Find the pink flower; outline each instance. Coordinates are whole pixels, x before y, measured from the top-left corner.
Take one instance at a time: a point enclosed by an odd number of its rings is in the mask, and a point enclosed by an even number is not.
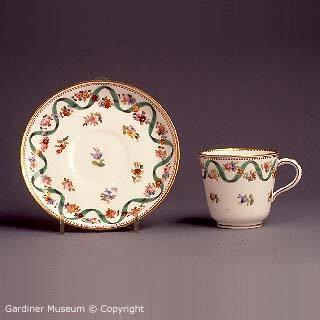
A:
[[[44,115],[40,123],[40,128],[46,128],[51,126],[51,122],[53,119],[52,117],[48,115]]]
[[[35,156],[33,155],[28,158],[28,159],[30,163],[30,169],[33,171],[36,169],[37,165],[35,158]]]
[[[63,187],[70,192],[71,191],[75,191],[75,189],[73,185],[73,183],[70,179],[64,178],[63,182],[62,183]]]
[[[136,103],[136,99],[130,94],[121,94],[120,96],[119,94],[120,100],[121,102],[126,105],[127,104],[134,104]]]
[[[156,190],[156,186],[153,184],[149,183],[145,188],[145,193],[143,194],[147,197],[150,197],[155,194]]]
[[[100,113],[98,112],[93,112],[95,113],[90,113],[90,115],[85,116],[84,119],[85,120],[83,126],[93,125],[95,126],[99,124],[99,122],[102,123],[102,117]]]
[[[159,136],[165,136],[167,132],[168,132],[163,124],[159,122],[157,122],[156,129],[157,127],[157,131],[156,131]]]
[[[169,165],[168,165],[164,167],[163,171],[162,178],[164,181],[168,179],[170,175],[171,166]]]
[[[45,187],[47,187],[51,186],[52,178],[46,175],[43,175],[41,178],[41,180]]]
[[[135,111],[133,115],[133,119],[140,122],[140,126],[141,125],[145,123],[149,124],[149,119],[147,119],[146,114],[146,112],[144,111]]]
[[[158,148],[155,152],[157,157],[158,157],[162,159],[166,158],[167,154],[167,152],[165,148],[161,146],[158,146]]]
[[[43,153],[44,152],[48,149],[49,141],[49,137],[45,136],[45,138],[44,136],[40,142],[40,149]]]

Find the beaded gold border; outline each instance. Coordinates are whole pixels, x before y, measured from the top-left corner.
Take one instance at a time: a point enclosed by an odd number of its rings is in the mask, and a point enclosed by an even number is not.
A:
[[[207,159],[228,160],[259,159],[265,159],[267,158],[278,157],[280,153],[273,149],[260,147],[262,148],[242,147],[223,147],[219,148],[213,148],[202,151],[199,154],[200,159],[203,158]],[[223,155],[219,154],[207,154],[208,152],[213,153],[216,151],[229,151],[227,150],[232,151],[262,151],[265,153],[261,154],[255,154],[249,155],[238,153],[234,155],[228,154]]]
[[[170,126],[170,130],[173,140],[175,158],[173,160],[173,164],[175,169],[171,176],[166,191],[160,196],[158,201],[152,206],[143,214],[138,217],[139,221],[157,208],[164,200],[170,191],[172,187],[179,169],[180,159],[180,144],[176,129],[171,119],[161,104],[144,91],[130,84],[118,81],[107,79],[109,80],[92,80],[82,81],[71,85],[60,90],[52,96],[41,103],[33,114],[28,122],[21,141],[20,152],[20,164],[23,177],[27,186],[28,190],[40,207],[51,216],[60,221],[60,217],[52,210],[43,205],[43,204],[39,199],[29,182],[24,162],[25,157],[26,139],[31,127],[39,113],[42,112],[46,105],[50,103],[66,93],[76,88],[86,87],[88,85],[103,84],[107,85],[110,84],[140,95],[147,101],[152,104]],[[106,227],[96,226],[84,226],[76,223],[65,218],[64,223],[81,229],[103,231],[109,231],[125,227],[131,225],[138,220],[134,218],[126,222],[122,222],[112,225],[107,225]]]

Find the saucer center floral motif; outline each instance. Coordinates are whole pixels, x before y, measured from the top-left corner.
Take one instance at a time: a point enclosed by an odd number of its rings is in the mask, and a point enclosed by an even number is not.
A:
[[[63,187],[64,189],[70,191],[68,192],[75,191],[75,189],[73,185],[73,183],[70,179],[66,178],[64,178],[62,182]]]
[[[103,153],[101,152],[99,148],[95,147],[93,149],[94,152],[90,154],[94,160],[92,160],[92,164],[99,167],[104,167],[105,165],[105,160],[101,157],[103,157]]]
[[[84,121],[83,126],[86,126],[91,125],[96,126],[100,123],[102,123],[102,117],[100,112],[93,112],[88,115],[84,117]]]
[[[247,195],[247,194],[242,195],[240,193],[237,198],[239,199],[239,204],[243,205],[244,203],[246,206],[250,206],[253,205],[254,201],[254,196],[251,194]]]
[[[55,145],[56,151],[57,154],[63,153],[61,152],[66,148],[69,143],[68,141],[69,137],[67,136],[60,140],[57,140],[57,144]]]
[[[123,133],[124,135],[128,135],[131,139],[136,139],[138,141],[140,136],[139,133],[137,133],[135,128],[131,125],[128,126],[124,125],[123,126]]]
[[[131,168],[132,178],[134,183],[140,182],[142,180],[144,171],[143,168],[143,164],[142,164],[139,162],[134,162],[134,166],[132,170]]]
[[[220,201],[220,199],[216,193],[213,193],[211,191],[209,197],[211,202],[219,203]]]
[[[108,203],[116,198],[117,193],[119,188],[113,187],[109,189],[107,188],[106,187],[104,192],[100,194],[100,197],[102,201],[106,201]]]

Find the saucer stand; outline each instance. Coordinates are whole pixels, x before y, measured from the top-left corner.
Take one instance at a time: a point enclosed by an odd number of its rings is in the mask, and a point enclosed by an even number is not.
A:
[[[130,228],[128,229],[134,231],[135,233],[139,233],[139,229],[140,231],[138,216],[135,221],[131,224],[128,226],[126,227]],[[62,213],[60,216],[59,222],[60,230],[60,234],[63,235],[64,235],[65,231],[64,217]]]
[[[63,236],[64,232],[64,228],[65,230],[64,225],[64,218],[63,214],[60,214],[59,224],[60,226],[60,234],[62,234]]]

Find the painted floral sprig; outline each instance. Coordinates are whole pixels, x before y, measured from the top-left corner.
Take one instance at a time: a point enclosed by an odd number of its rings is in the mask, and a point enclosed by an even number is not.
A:
[[[64,189],[70,191],[68,192],[75,191],[75,189],[73,183],[70,179],[66,178],[64,178],[62,182],[62,185]]]
[[[100,194],[100,197],[102,201],[106,201],[108,203],[116,198],[117,193],[119,188],[113,187],[109,189],[107,188],[105,188],[105,191]]]
[[[92,164],[99,167],[104,167],[105,165],[105,160],[102,158],[103,154],[100,150],[99,148],[95,147],[93,148],[94,152],[92,153],[90,153],[90,154],[94,160],[92,160]]]
[[[60,114],[61,118],[68,117],[70,117],[74,111],[73,109],[67,106],[63,106],[60,111]]]
[[[216,193],[213,193],[211,191],[209,197],[211,202],[219,203],[220,201],[220,199]]]
[[[135,128],[131,125],[128,126],[124,125],[123,125],[123,133],[124,135],[128,135],[131,139],[136,139],[138,141],[140,137],[139,133],[137,133]]]
[[[102,117],[100,112],[93,112],[88,115],[84,117],[84,121],[83,126],[86,126],[91,125],[96,126],[100,123],[102,123]]]
[[[141,124],[139,125],[148,124],[150,123],[150,119],[147,116],[146,112],[143,110],[139,110],[139,108],[137,105],[133,107],[133,111],[134,111],[133,115],[133,119],[139,122]]]
[[[75,93],[72,97],[73,100],[76,101],[81,101],[86,102],[86,100],[90,98],[92,94],[91,90],[80,90],[79,92]]]
[[[130,94],[118,94],[119,98],[121,103],[125,105],[132,105],[136,103],[136,99]]]
[[[105,213],[106,218],[112,219],[119,215],[119,210],[117,210],[117,211],[110,208],[108,208]]]
[[[253,205],[254,201],[254,196],[251,194],[247,195],[247,194],[242,195],[240,193],[237,198],[239,199],[239,204],[243,205],[244,204],[248,206],[249,206]]]
[[[62,139],[58,140],[57,139],[57,144],[54,146],[58,149],[56,149],[56,153],[58,154],[62,153],[62,151],[66,148],[69,143],[68,141],[69,137],[70,136],[67,136]]]
[[[139,162],[134,162],[134,167],[135,168],[131,169],[132,177],[134,183],[140,182],[142,180],[143,172],[144,174],[143,166],[144,165]]]

